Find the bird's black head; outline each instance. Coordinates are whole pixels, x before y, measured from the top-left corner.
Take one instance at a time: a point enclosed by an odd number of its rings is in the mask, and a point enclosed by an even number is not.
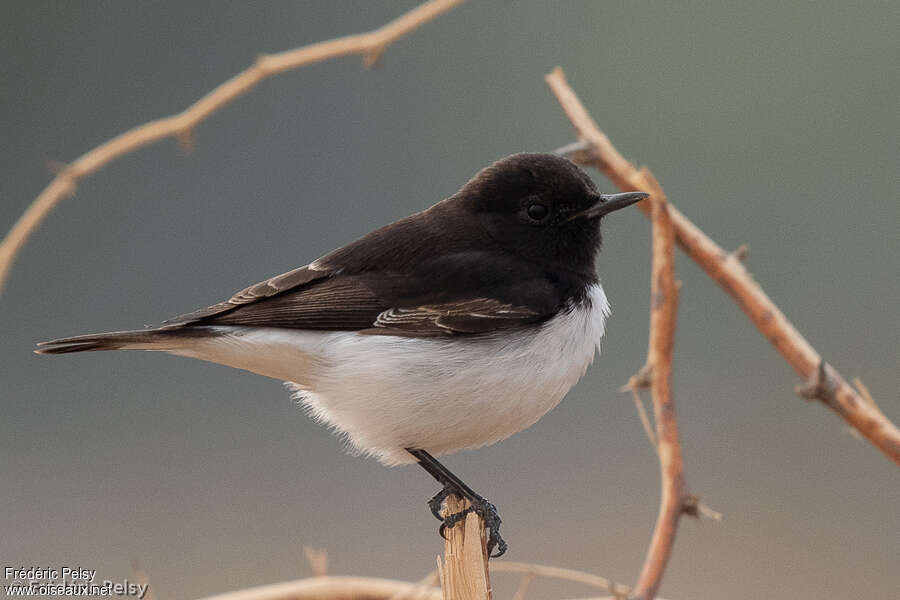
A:
[[[521,153],[502,159],[485,168],[469,181],[452,200],[463,203],[488,235],[504,249],[535,262],[593,274],[595,257],[601,242],[599,223],[603,215],[638,201],[647,195],[636,192],[606,196],[599,194],[589,176],[572,162],[558,155],[533,153]]]

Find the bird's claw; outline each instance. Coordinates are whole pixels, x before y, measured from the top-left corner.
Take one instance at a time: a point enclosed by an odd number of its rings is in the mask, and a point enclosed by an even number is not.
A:
[[[465,519],[466,516],[474,511],[474,507],[471,506],[459,512],[449,515],[446,517],[442,518],[442,523],[439,529],[439,535],[446,540],[447,538],[446,533],[446,529],[451,528],[457,523]]]
[[[506,553],[508,546],[500,534],[501,519],[495,506],[483,498],[473,505],[475,512],[481,516],[485,524],[485,529],[488,533],[488,537],[486,545],[488,558],[497,558]],[[496,547],[496,553],[493,552]]]
[[[454,491],[448,487],[444,487],[427,502],[429,508],[436,519],[443,522],[445,519],[441,514],[441,510],[445,499]]]
[[[474,512],[483,519],[487,536],[486,544],[488,556],[493,559],[502,556],[507,550],[507,544],[500,534],[499,530],[502,521],[495,506],[480,496],[474,500],[470,500],[470,506],[462,511],[443,517],[440,512],[443,502],[454,490],[445,487],[432,498],[428,502],[429,507],[436,518],[442,522],[438,533],[446,540],[446,529],[451,528],[459,522],[464,520],[467,515]]]

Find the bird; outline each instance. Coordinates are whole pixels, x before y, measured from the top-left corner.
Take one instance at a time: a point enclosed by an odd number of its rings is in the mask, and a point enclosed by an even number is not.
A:
[[[224,301],[171,319],[154,328],[67,337],[38,343],[35,353],[47,355],[110,350],[145,350],[204,360],[283,380],[311,416],[343,437],[350,452],[371,456],[387,466],[418,463],[443,487],[427,504],[441,524],[440,535],[473,511],[485,520],[488,556],[501,556],[508,548],[500,533],[501,520],[495,506],[467,485],[434,457],[490,445],[531,426],[555,406],[584,374],[598,350],[611,309],[597,273],[602,217],[648,197],[642,192],[602,195],[584,170],[563,156],[547,153],[519,153],[500,159],[479,171],[453,195],[424,210],[376,230],[301,267],[247,287]],[[442,516],[443,501],[452,493],[470,502],[466,511]]]

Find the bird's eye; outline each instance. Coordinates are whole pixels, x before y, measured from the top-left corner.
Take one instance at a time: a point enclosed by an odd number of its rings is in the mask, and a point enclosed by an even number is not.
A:
[[[536,202],[530,204],[527,208],[527,214],[530,219],[539,222],[547,218],[549,214],[549,210],[545,204]]]

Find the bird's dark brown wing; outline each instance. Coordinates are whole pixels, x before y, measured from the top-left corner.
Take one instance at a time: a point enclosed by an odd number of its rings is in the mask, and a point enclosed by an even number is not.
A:
[[[372,277],[337,275],[331,278],[310,283],[297,289],[254,301],[202,319],[195,325],[220,325],[318,330],[356,331],[368,335],[392,335],[422,337],[486,333],[540,320],[544,316],[529,308],[511,305],[492,298],[469,298],[419,306],[397,306],[383,289],[377,294],[366,281]]]
[[[415,240],[399,229],[393,232],[403,237],[397,245],[372,246],[371,234],[308,265],[248,287],[224,302],[173,319],[164,324],[164,329],[220,325],[318,330],[355,331],[368,335],[433,336],[480,334],[542,321],[559,309],[563,295],[558,276],[553,280],[539,267],[514,255],[470,249],[444,250],[421,245],[422,239]],[[408,225],[409,219],[393,225]]]

